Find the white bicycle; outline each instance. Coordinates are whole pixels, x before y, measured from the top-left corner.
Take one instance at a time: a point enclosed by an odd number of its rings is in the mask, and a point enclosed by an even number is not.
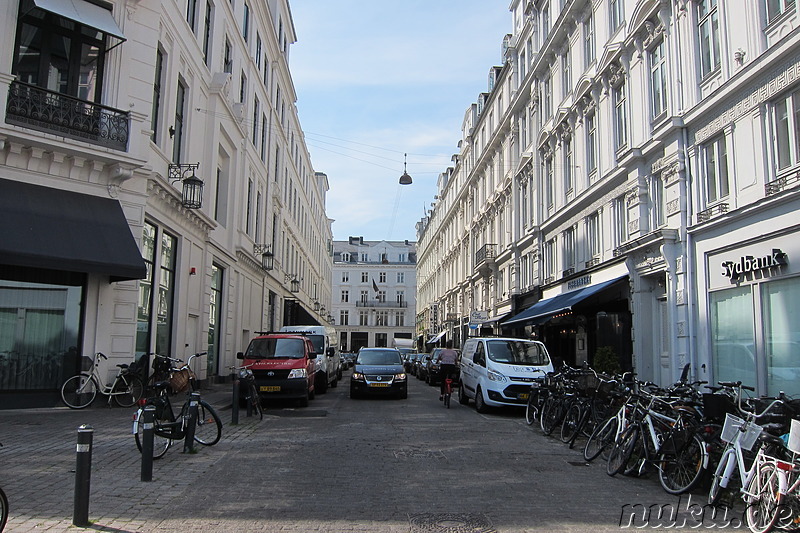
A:
[[[99,371],[100,360],[108,357],[98,351],[93,358],[90,373],[83,372],[66,380],[61,389],[61,396],[64,403],[72,409],[81,409],[90,406],[99,393],[109,396],[108,402],[110,403],[112,398],[120,407],[130,407],[136,404],[142,396],[144,389],[144,385],[140,377],[131,372],[128,364],[118,364],[119,371],[110,385],[106,384],[105,380]]]

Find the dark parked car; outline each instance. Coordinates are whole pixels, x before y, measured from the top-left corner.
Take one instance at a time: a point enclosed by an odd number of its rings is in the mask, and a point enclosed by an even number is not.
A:
[[[400,353],[396,348],[361,348],[358,353],[351,378],[350,387],[350,397],[355,398],[368,394],[395,395],[403,399],[407,398],[407,375],[405,371]]]
[[[415,374],[418,379],[422,380],[427,381],[427,377],[428,363],[430,359],[431,355],[426,353],[421,355],[415,362],[415,368],[416,370]]]
[[[428,364],[426,375],[426,382],[432,386],[440,384],[440,366],[438,362],[439,353],[444,349],[442,348],[435,348],[431,353],[431,358]],[[456,350],[458,354],[453,375],[453,383],[458,383],[460,356],[460,351]]]
[[[403,362],[406,372],[413,374],[414,372],[414,366],[415,360],[421,355],[415,352],[406,354]]]

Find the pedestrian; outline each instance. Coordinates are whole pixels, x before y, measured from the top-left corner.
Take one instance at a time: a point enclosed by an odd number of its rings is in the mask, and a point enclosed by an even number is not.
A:
[[[454,350],[452,341],[448,340],[446,343],[446,348],[442,350],[438,353],[437,360],[440,366],[440,395],[439,400],[442,401],[443,399],[445,388],[445,380],[455,374],[455,366],[458,354],[457,350]]]

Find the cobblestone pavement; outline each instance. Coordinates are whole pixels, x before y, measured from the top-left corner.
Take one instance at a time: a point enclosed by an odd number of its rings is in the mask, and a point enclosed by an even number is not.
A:
[[[618,531],[624,505],[678,504],[678,499],[665,494],[652,474],[649,479],[609,478],[602,463],[584,464],[581,453],[527,426],[520,410],[503,410],[481,415],[455,401],[448,411],[437,400],[439,391],[411,377],[408,399],[348,399],[347,376],[340,386],[318,396],[307,409],[270,405],[262,422],[242,415],[238,426],[232,426],[228,386],[204,392],[204,398],[218,407],[224,424],[222,441],[214,447],[198,447],[196,454],[182,454],[182,446],[173,446],[164,458],[154,462],[153,482],[140,482],[141,459],[130,432],[133,409],[94,407],[80,412],[64,408],[0,411],[0,484],[8,495],[12,512],[6,530],[14,533],[78,531],[125,533],[238,532],[317,532],[492,533]],[[77,429],[83,423],[94,427],[89,517],[91,528],[72,526],[74,499]]]

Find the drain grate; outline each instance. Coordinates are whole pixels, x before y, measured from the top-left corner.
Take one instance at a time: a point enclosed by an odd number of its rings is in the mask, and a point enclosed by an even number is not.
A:
[[[488,517],[482,514],[434,513],[410,515],[409,519],[413,532],[454,533],[496,533]]]
[[[419,458],[434,459],[446,459],[445,454],[440,450],[410,449],[403,449],[394,451],[395,458],[402,459],[415,459]]]

